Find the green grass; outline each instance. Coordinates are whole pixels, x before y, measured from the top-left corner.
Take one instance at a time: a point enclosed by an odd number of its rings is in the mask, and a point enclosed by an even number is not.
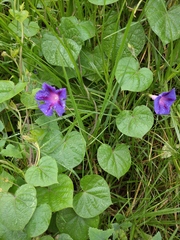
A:
[[[171,115],[165,116],[158,116],[154,114],[154,125],[142,139],[132,138],[122,134],[117,128],[115,120],[120,111],[127,110],[133,110],[136,106],[147,105],[153,112],[153,103],[148,96],[149,93],[156,94],[175,88],[178,96],[179,88],[180,63],[178,54],[180,43],[179,39],[175,40],[164,46],[161,40],[152,30],[148,23],[145,12],[146,1],[140,1],[137,11],[133,10],[138,1],[119,1],[113,4],[105,6],[97,6],[83,0],[73,1],[38,1],[42,5],[37,8],[37,1],[25,1],[24,7],[29,13],[30,20],[38,23],[40,30],[36,35],[31,37],[19,36],[9,29],[8,25],[13,18],[8,12],[9,8],[18,10],[23,1],[18,0],[13,2],[0,2],[0,54],[1,80],[11,80],[15,83],[22,81],[27,82],[26,92],[32,97],[32,89],[40,88],[43,81],[58,87],[67,87],[68,96],[65,115],[46,121],[51,124],[56,123],[63,134],[69,133],[74,130],[80,132],[86,141],[86,152],[83,162],[71,171],[67,170],[64,173],[70,176],[76,188],[75,193],[80,190],[79,179],[90,174],[97,174],[103,177],[108,184],[111,194],[113,204],[100,215],[99,228],[103,230],[111,228],[112,224],[130,223],[130,226],[122,225],[125,236],[120,238],[133,240],[138,239],[151,239],[159,230],[164,240],[180,239],[179,223],[180,225],[179,212],[180,167],[179,160],[180,156],[179,103],[178,97],[171,111]],[[23,153],[22,159],[16,159],[0,154],[1,171],[4,169],[17,179],[19,176],[24,177],[24,173],[35,160],[37,152],[35,143],[26,137],[31,137],[31,131],[37,129],[37,119],[42,115],[38,110],[36,104],[29,108],[23,105],[19,94],[9,101],[0,104],[1,115],[0,119],[4,126],[0,136],[0,150],[4,149],[7,145],[11,143],[18,147]],[[75,61],[69,48],[65,46],[74,67],[73,71],[70,73],[68,68],[63,66],[53,66],[43,56],[40,44],[42,37],[43,31],[51,31],[56,37],[60,39],[58,27],[62,17],[69,17],[74,16],[80,21],[91,20],[95,27],[95,35],[83,43],[81,55]],[[153,73],[153,82],[148,89],[142,92],[121,91],[121,87],[114,78],[118,62],[122,58],[130,26],[133,21],[140,21],[146,33],[146,42],[141,52],[136,57],[140,63],[141,68],[148,67]],[[97,150],[102,143],[109,144],[112,148],[121,143],[126,144],[129,148],[132,160],[131,166],[128,172],[118,180],[114,177],[101,169],[97,160]],[[112,57],[105,55],[102,45],[104,40],[103,35],[106,30],[106,16],[114,11],[118,15],[112,34],[114,35],[118,30],[119,24],[124,31],[121,44],[117,52],[112,46]],[[100,56],[97,60],[102,62],[101,69],[90,61],[87,51],[92,52],[99,45]],[[94,69],[95,78],[91,78],[82,71]],[[167,1],[167,6],[176,6],[178,1]],[[87,58],[87,66],[83,67],[82,55]],[[165,158],[164,146],[166,146],[169,157]],[[13,56],[14,50],[18,50],[17,55]],[[46,232],[54,237],[56,233]],[[71,73],[74,77],[69,77]]]

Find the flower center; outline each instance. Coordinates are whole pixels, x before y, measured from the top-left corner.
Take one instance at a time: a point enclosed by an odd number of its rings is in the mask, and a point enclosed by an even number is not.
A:
[[[59,97],[58,94],[54,93],[51,93],[49,99],[50,102],[52,102],[50,103],[54,105],[55,104],[59,101]]]

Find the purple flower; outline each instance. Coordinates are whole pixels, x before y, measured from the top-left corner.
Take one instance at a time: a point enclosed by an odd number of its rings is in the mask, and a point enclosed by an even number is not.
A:
[[[53,87],[47,84],[48,83],[43,83],[42,88],[42,90],[40,90],[36,93],[35,98],[37,100],[39,108],[46,116],[50,116],[53,114],[53,110],[55,110],[59,116],[63,116],[62,115],[65,111],[65,106],[66,92],[66,88],[62,88],[57,90]],[[40,103],[43,101],[45,103]]]
[[[168,92],[164,92],[158,95],[159,96],[155,95],[150,95],[150,96],[154,101],[154,109],[156,113],[156,114],[165,115],[169,114],[170,112],[171,105],[173,104],[176,99],[176,97],[175,88],[174,88]]]

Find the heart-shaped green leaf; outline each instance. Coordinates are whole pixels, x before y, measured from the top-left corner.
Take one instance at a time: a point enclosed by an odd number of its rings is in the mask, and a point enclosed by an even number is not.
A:
[[[95,35],[95,28],[91,21],[81,21],[83,22],[78,21],[76,17],[75,16],[72,16],[68,17],[62,17],[61,19],[60,30],[61,34],[64,38],[71,39],[72,39],[77,43],[81,45],[85,41],[91,38]]]
[[[41,46],[43,54],[48,63],[49,63],[56,66],[70,67],[72,68],[74,67],[73,62],[77,60],[79,54],[81,49],[81,45],[79,45],[74,41],[71,39],[58,38],[52,34],[50,33],[45,33],[43,36]]]
[[[29,22],[29,19],[25,19],[23,23],[24,29],[24,30],[23,34],[27,37],[31,37],[37,34],[39,30],[39,27],[37,23],[33,21]],[[14,20],[7,26],[15,33],[20,37],[22,35],[22,31],[20,22],[16,21],[18,20]]]
[[[97,154],[98,161],[102,169],[112,175],[119,179],[122,176],[128,171],[131,165],[131,158],[130,153],[128,148],[125,144],[121,144],[117,145],[115,149],[113,150],[110,146],[106,144],[102,144],[99,148]]]
[[[24,10],[20,11],[12,9],[9,9],[10,14],[18,21],[21,23],[28,17],[29,13],[28,11]]]
[[[125,110],[123,111],[117,116],[116,121],[117,126],[120,131],[125,135],[137,138],[142,138],[151,128],[153,124],[154,120],[153,114],[149,108],[144,105],[136,107],[133,111]]]
[[[22,158],[22,155],[18,148],[11,144],[8,144],[5,149],[2,150],[1,153],[3,156],[18,158]]]
[[[86,175],[81,179],[80,184],[83,191],[75,195],[73,203],[75,212],[80,216],[84,218],[89,218],[94,217],[98,215],[111,205],[111,200],[109,187],[107,183],[101,176],[97,175]]]
[[[55,183],[57,183],[57,179],[58,169],[56,161],[52,158],[48,156],[45,156],[40,159],[38,164],[37,166],[33,166],[28,169],[25,174],[25,178],[26,182],[35,186],[39,186],[43,187],[51,185]]]
[[[19,93],[25,88],[26,84],[26,83],[19,82],[17,85],[13,85],[15,84],[11,81],[1,80],[0,83],[0,103],[1,103],[10,99]]]
[[[172,7],[167,11],[166,7],[165,2],[164,0],[149,0],[147,5],[146,6],[145,10],[147,18],[152,29],[159,37],[162,41],[164,45],[179,38],[180,38],[180,29],[179,25],[180,21],[180,5],[176,5]]]
[[[33,214],[35,210],[37,202],[36,195],[36,191],[35,189],[32,185],[27,184],[23,185],[16,191],[15,196],[9,193],[0,193],[0,222],[4,225],[10,230],[23,230],[25,226],[29,221]]]
[[[86,147],[86,143],[83,137],[79,132],[74,131],[70,133],[69,133],[64,137],[63,142],[59,148],[59,151],[56,151],[56,155],[55,158],[58,162],[59,164],[68,169],[71,169],[75,167],[81,163],[83,161],[85,153]]]
[[[125,42],[124,48],[122,56],[125,57],[132,56],[132,54],[136,56],[141,52],[144,46],[146,39],[145,33],[143,28],[140,22],[132,22],[126,37],[124,35],[125,29],[120,29],[119,22],[119,17],[118,12],[112,11],[113,12],[109,13],[105,16],[105,21],[104,25],[102,46],[103,50],[108,57],[109,58],[114,60],[124,40]]]
[[[139,68],[139,62],[135,59],[132,57],[127,57],[120,59],[120,61],[118,63],[117,68],[115,73],[116,79],[121,86],[122,91],[123,90],[127,90],[135,92],[140,92],[146,90],[151,84],[153,80],[153,73],[147,68]]]
[[[37,188],[37,194],[38,204],[41,204],[46,203],[50,205],[52,211],[55,212],[61,210],[65,208],[72,207],[73,203],[73,184],[71,180],[68,176],[64,174],[60,174],[58,177],[58,182],[60,183],[54,184],[52,185],[47,188]]]
[[[89,227],[92,227],[97,228],[99,223],[99,216],[92,218],[90,218],[86,219],[82,218],[75,213],[73,209],[69,208],[62,210],[57,213],[56,222],[56,224],[58,228],[61,233],[66,233],[71,236],[73,240],[83,240],[88,239],[88,231]]]
[[[35,211],[32,217],[27,225],[25,230],[28,234],[28,236],[32,237],[36,237],[40,235],[46,231],[50,223],[51,216],[52,214],[50,206],[47,204],[41,204],[43,205],[38,206]]]

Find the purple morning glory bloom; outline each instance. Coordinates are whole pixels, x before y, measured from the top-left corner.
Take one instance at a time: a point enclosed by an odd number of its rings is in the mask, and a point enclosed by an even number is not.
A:
[[[164,92],[158,95],[159,96],[155,95],[150,95],[150,96],[154,101],[154,109],[156,113],[157,114],[161,115],[165,115],[170,114],[170,110],[171,106],[174,102],[176,99],[176,97],[175,88],[174,88],[168,92]]]
[[[35,98],[37,100],[39,108],[46,116],[50,116],[53,114],[53,110],[55,110],[59,116],[63,116],[62,115],[65,111],[65,106],[66,92],[66,88],[56,89],[56,88],[51,86],[46,83],[43,83],[42,88],[42,90],[40,90],[36,93]],[[45,103],[40,103],[43,101]]]

